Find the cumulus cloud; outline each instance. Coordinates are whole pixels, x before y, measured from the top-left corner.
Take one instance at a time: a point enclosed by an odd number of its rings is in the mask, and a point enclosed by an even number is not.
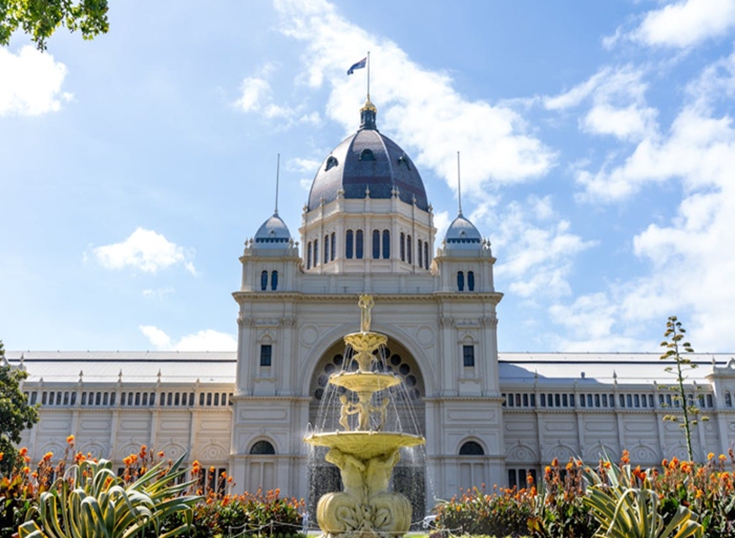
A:
[[[72,94],[62,91],[62,86],[67,73],[67,67],[62,63],[56,62],[51,54],[41,52],[30,46],[24,46],[19,53],[15,54],[0,46],[0,116],[16,115],[21,116],[36,116],[60,110],[63,102],[69,101],[73,98]]]
[[[573,271],[573,261],[579,253],[596,245],[591,241],[586,241],[570,231],[570,223],[555,213],[551,197],[530,196],[525,201],[501,204],[496,200],[481,205],[472,215],[472,220],[492,231],[493,251],[499,260],[495,272],[498,281],[505,282],[506,289],[522,298],[532,300],[539,298],[557,298],[571,293],[569,279]]]
[[[478,191],[482,185],[517,183],[546,174],[555,162],[555,153],[539,140],[520,114],[508,106],[494,105],[488,102],[468,100],[454,89],[452,80],[448,75],[426,69],[416,63],[394,42],[368,33],[343,17],[333,5],[323,0],[304,2],[293,0],[276,0],[275,5],[281,16],[283,33],[303,42],[309,59],[298,79],[314,90],[327,84],[329,92],[327,115],[344,126],[346,132],[354,132],[359,120],[360,95],[364,95],[365,71],[359,71],[349,78],[345,73],[346,69],[363,56],[365,50],[371,50],[375,66],[371,74],[372,97],[379,110],[379,124],[414,152],[415,160],[422,166],[431,168],[454,188],[456,181],[455,162],[456,150],[462,150],[463,159],[463,179],[468,191]]]
[[[583,346],[610,331],[634,343],[641,325],[676,314],[685,321],[696,345],[697,340],[708,343],[708,348],[699,351],[722,351],[735,348],[735,334],[731,329],[735,288],[732,284],[732,276],[735,272],[735,251],[732,247],[732,231],[735,227],[735,185],[732,180],[732,171],[735,167],[735,130],[731,116],[716,114],[710,104],[732,91],[734,58],[730,57],[706,69],[690,88],[690,101],[683,105],[665,136],[644,139],[623,162],[594,173],[584,172],[579,177],[587,195],[597,201],[621,201],[631,196],[647,184],[668,181],[680,181],[683,194],[674,217],[668,222],[651,224],[633,238],[633,253],[649,267],[648,273],[632,281],[612,285],[602,293],[578,297],[573,304],[555,307],[551,314],[569,329]],[[617,343],[609,341],[610,348]],[[705,88],[709,93],[697,91]]]
[[[657,111],[646,104],[645,95],[647,84],[643,81],[644,71],[630,66],[624,66],[616,69],[605,67],[586,81],[559,95],[543,98],[543,104],[549,110],[563,110],[579,106],[588,101],[592,102],[590,108],[580,120],[580,127],[582,131],[598,135],[610,135],[624,141],[637,141],[647,135],[655,134],[657,127],[656,123]]]
[[[156,350],[163,351],[235,351],[237,348],[237,340],[233,335],[216,331],[211,329],[202,330],[195,333],[183,336],[177,341],[173,341],[171,337],[162,330],[154,326],[147,326],[141,325],[139,328]]]
[[[660,8],[647,12],[638,25],[631,29],[619,27],[613,35],[605,38],[602,43],[607,47],[611,47],[622,40],[629,40],[653,47],[665,47],[683,50],[693,47],[707,40],[724,36],[735,28],[735,0],[682,0],[669,3]]]
[[[190,273],[196,275],[196,270],[192,262],[193,254],[187,249],[167,240],[163,235],[151,230],[148,230],[138,227],[128,238],[121,242],[94,248],[92,252],[99,264],[106,269],[117,270],[128,268],[138,269],[143,272],[156,274],[159,270],[176,265],[182,265]]]
[[[293,107],[275,103],[272,89],[269,78],[276,69],[273,64],[268,63],[258,69],[257,74],[244,78],[240,88],[240,97],[233,103],[236,108],[245,113],[257,113],[269,120],[280,120],[284,128],[292,125],[305,123],[316,124],[321,120],[317,111],[305,112],[303,106]]]

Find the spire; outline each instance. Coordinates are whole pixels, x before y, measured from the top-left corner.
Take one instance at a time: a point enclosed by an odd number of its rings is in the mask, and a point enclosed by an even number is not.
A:
[[[460,153],[461,152],[457,151],[457,169],[458,191],[458,216],[462,216],[461,192],[461,186],[460,163]]]
[[[377,109],[370,99],[370,50],[367,53],[367,91],[366,100],[363,106],[360,110],[361,116],[361,122],[360,129],[377,130],[376,123]]]
[[[281,153],[277,154],[277,168],[276,183],[275,202],[275,206],[274,215],[278,215],[278,203],[279,187],[279,183],[280,161],[280,154]]]
[[[366,129],[369,130],[377,130],[376,123],[377,109],[368,96],[363,106],[360,110],[361,121],[360,130]]]

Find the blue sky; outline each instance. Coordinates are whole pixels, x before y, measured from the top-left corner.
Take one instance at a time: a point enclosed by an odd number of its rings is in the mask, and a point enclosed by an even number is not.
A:
[[[438,2],[287,0],[240,2],[144,2],[111,0],[109,33],[90,42],[62,30],[50,40],[47,54],[40,54],[18,33],[0,55],[0,336],[9,350],[235,349],[236,305],[230,294],[239,286],[242,245],[273,211],[276,153],[282,153],[280,211],[295,237],[312,177],[325,155],[358,126],[358,110],[364,99],[364,70],[348,78],[344,71],[371,50],[372,98],[378,108],[378,127],[405,149],[419,166],[441,230],[457,214],[455,152],[462,151],[463,208],[494,247],[497,289],[506,294],[499,308],[499,346],[502,351],[656,351],[667,316],[675,314],[685,323],[696,351],[735,351],[735,248],[735,131],[732,120],[735,85],[735,0],[548,2],[542,0]]]

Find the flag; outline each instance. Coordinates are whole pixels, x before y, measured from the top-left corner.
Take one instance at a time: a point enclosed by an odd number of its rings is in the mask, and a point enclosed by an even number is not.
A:
[[[347,72],[348,76],[349,75],[353,74],[354,70],[357,69],[361,69],[366,67],[367,56],[361,60],[351,66]]]

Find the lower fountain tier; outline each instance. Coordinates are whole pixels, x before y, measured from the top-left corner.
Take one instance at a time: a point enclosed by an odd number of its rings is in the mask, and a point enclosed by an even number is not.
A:
[[[312,434],[304,438],[304,442],[311,445],[335,448],[346,454],[351,455],[361,460],[367,460],[387,454],[398,448],[425,445],[425,439],[421,436],[396,432],[382,432],[362,431],[340,432],[318,433]]]

